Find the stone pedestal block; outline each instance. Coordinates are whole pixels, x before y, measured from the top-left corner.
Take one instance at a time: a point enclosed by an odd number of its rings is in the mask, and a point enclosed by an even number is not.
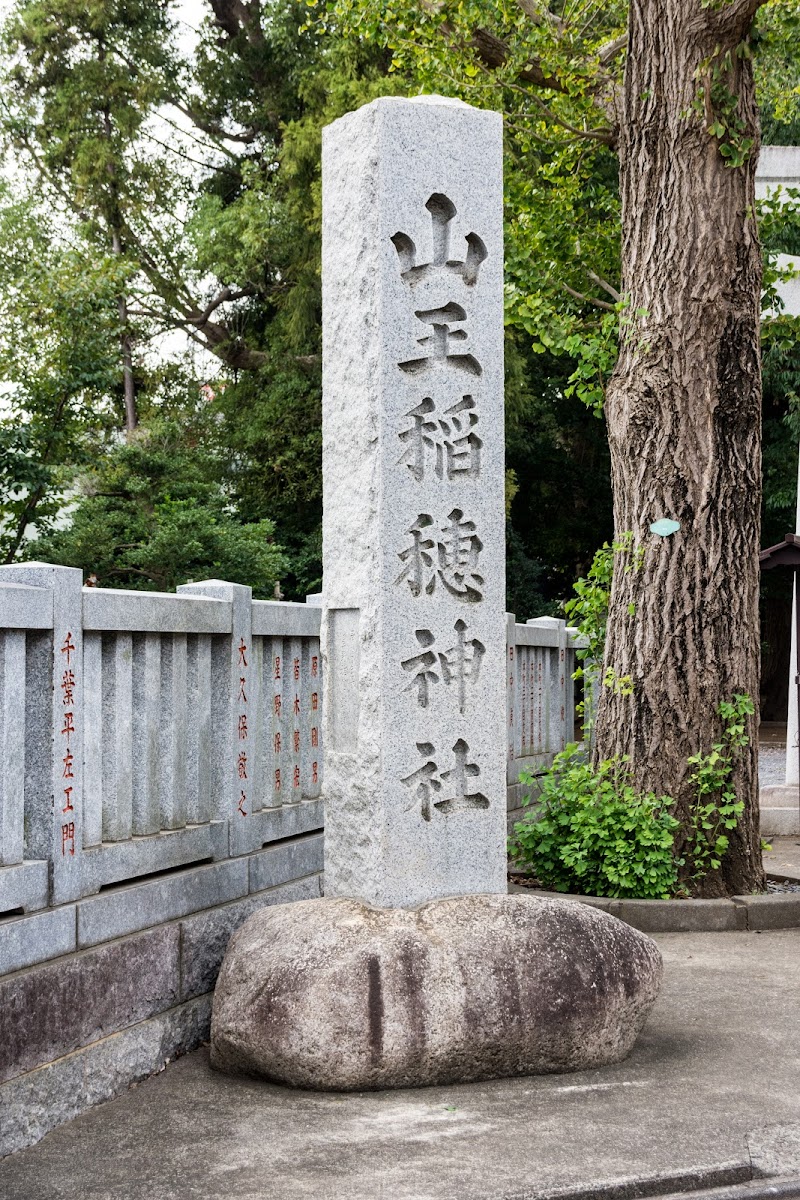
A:
[[[580,1070],[616,1063],[629,1053],[657,995],[662,973],[661,956],[653,940],[603,912],[571,902],[518,896],[473,895],[433,901],[415,909],[380,909],[349,899],[302,902],[261,911],[249,919],[230,942],[214,999],[211,1050],[213,1066],[303,1088],[354,1090],[456,1083],[508,1076]]]

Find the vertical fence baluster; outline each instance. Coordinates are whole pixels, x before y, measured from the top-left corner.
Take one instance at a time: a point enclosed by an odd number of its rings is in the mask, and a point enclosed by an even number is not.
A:
[[[573,742],[575,738],[575,682],[573,678],[576,668],[575,641],[578,635],[577,628],[567,626],[565,631],[566,635],[565,664],[565,729],[568,742]]]
[[[103,775],[104,779],[103,840],[112,842],[130,839],[132,829],[132,738],[133,716],[133,651],[131,635],[121,633],[104,636],[102,653],[104,682],[102,706],[103,710]]]
[[[532,752],[532,716],[529,686],[530,656],[529,648],[524,646],[517,646],[516,659],[518,707],[519,738],[518,742],[520,755],[524,757]]]
[[[274,805],[283,805],[286,801],[286,781],[288,757],[288,731],[285,680],[285,651],[284,638],[271,638],[272,650],[273,733],[274,766],[273,779]]]
[[[554,631],[557,635],[557,644],[551,652],[551,666],[549,691],[551,752],[555,754],[563,750],[566,743],[565,727],[566,709],[565,686],[566,679],[565,670],[566,621],[559,619]]]
[[[203,635],[189,635],[187,642],[187,681],[186,770],[186,819],[189,824],[198,824],[210,819],[209,813],[211,781],[210,773],[211,707],[210,693],[211,683],[211,648],[210,637]]]
[[[311,766],[312,759],[311,732],[312,724],[311,701],[311,640],[303,637],[300,648],[301,667],[300,673],[301,720],[300,729],[300,738],[301,798],[307,799],[314,795]]]
[[[0,630],[0,860],[0,866],[22,863],[24,846],[25,743],[26,647],[26,634],[24,630]]]
[[[103,674],[102,669],[102,636],[98,633],[87,633],[84,637],[83,672],[84,682],[84,845],[88,847],[99,846],[102,841],[103,809],[103,736],[102,707]]]
[[[160,773],[160,800],[161,828],[166,830],[183,828],[186,823],[186,743],[187,709],[186,679],[187,675],[187,643],[185,633],[162,637],[161,714],[161,744],[162,758]]]
[[[160,764],[159,744],[161,716],[161,635],[154,633],[133,635],[133,797],[132,830],[136,836],[156,834],[160,829],[159,774]]]
[[[267,751],[264,726],[265,719],[264,708],[263,667],[265,638],[254,636],[251,641],[252,657],[249,676],[250,688],[250,707],[252,732],[249,774],[250,800],[252,813],[257,813],[267,806],[266,795],[265,762]]]
[[[310,668],[309,681],[310,703],[310,796],[316,797],[320,795],[324,769],[323,748],[323,715],[321,710],[323,691],[323,665],[320,649],[320,642],[318,636],[310,639]]]
[[[195,772],[193,780],[193,809],[187,810],[189,821],[201,823],[211,820],[213,816],[212,748],[213,736],[211,696],[212,692],[212,646],[210,635],[197,635],[193,640],[195,678],[189,727],[193,729],[192,736],[196,739]]]
[[[507,711],[506,715],[508,746],[508,769],[507,782],[514,785],[517,781],[515,764],[516,754],[516,744],[515,727],[519,717],[516,707],[517,650],[516,641],[516,624],[514,614],[506,614],[507,622],[506,651],[506,673]]]
[[[278,759],[275,749],[275,725],[273,671],[274,639],[266,636],[260,639],[262,645],[261,662],[261,682],[262,710],[260,730],[260,738],[264,752],[263,808],[272,808],[281,802],[275,788],[275,771],[278,766]]]
[[[302,793],[301,756],[302,736],[302,715],[303,709],[301,694],[302,649],[300,639],[291,637],[286,644],[287,658],[287,684],[289,711],[289,777],[287,781],[286,802],[295,803],[300,801]]]

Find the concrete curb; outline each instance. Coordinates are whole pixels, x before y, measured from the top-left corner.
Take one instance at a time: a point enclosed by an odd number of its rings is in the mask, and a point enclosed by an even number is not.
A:
[[[675,1173],[637,1176],[608,1181],[599,1181],[575,1188],[539,1189],[535,1187],[504,1195],[503,1200],[644,1200],[649,1197],[656,1198],[679,1196],[688,1198],[712,1193],[718,1189],[738,1191],[753,1181],[752,1163],[747,1162],[728,1162],[709,1167],[699,1167]]]
[[[601,909],[645,933],[759,931],[800,927],[800,893],[735,896],[731,899],[661,900],[617,899],[576,895],[531,888],[509,883],[509,892],[585,903]]]
[[[605,1183],[600,1182],[575,1189],[560,1189],[545,1191],[534,1188],[504,1195],[502,1200],[797,1200],[800,1196],[800,1176],[765,1177],[755,1175],[750,1163],[720,1165],[715,1168],[701,1168],[680,1174],[639,1177]]]

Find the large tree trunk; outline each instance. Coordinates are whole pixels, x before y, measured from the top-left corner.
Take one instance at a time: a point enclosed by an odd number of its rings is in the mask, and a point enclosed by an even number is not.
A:
[[[759,349],[760,254],[753,207],[758,121],[750,59],[737,50],[747,36],[758,0],[701,4],[700,0],[632,0],[620,141],[620,173],[623,213],[622,262],[623,294],[629,302],[622,323],[621,354],[608,390],[607,407],[617,536],[629,530],[644,553],[641,569],[614,571],[605,664],[619,676],[631,676],[634,694],[603,687],[596,731],[596,755],[630,754],[637,788],[674,797],[677,816],[684,821],[692,795],[687,758],[720,739],[719,702],[747,692],[758,706],[759,627],[758,622],[761,399]],[[758,832],[757,714],[747,730],[752,740],[735,767],[734,785],[745,809],[719,871],[707,877],[698,890],[704,896],[748,892],[764,885]],[[728,167],[711,132],[713,63],[719,64],[745,127],[737,136],[755,139],[744,166]],[[680,531],[664,538],[648,531],[650,524],[663,517],[680,521]],[[704,112],[692,110],[699,90]],[[731,49],[730,70],[724,69],[724,54]]]

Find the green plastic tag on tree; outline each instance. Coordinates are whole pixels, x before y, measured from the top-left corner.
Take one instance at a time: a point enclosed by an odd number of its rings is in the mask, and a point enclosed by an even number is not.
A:
[[[662,537],[667,537],[679,530],[681,526],[680,522],[672,519],[664,518],[653,522],[649,527],[650,531]]]

